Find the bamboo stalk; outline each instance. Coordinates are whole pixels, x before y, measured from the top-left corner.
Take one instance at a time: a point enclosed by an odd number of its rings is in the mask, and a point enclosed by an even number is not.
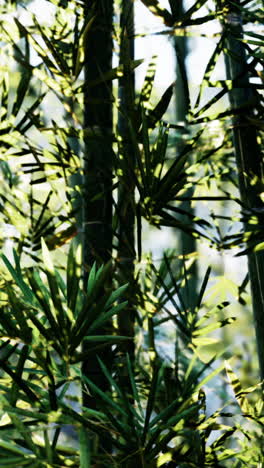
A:
[[[125,298],[128,302],[127,309],[118,318],[119,334],[125,336],[134,337],[134,319],[135,315],[133,302],[134,294],[135,233],[135,184],[130,172],[135,170],[135,159],[133,147],[131,142],[128,119],[133,123],[135,92],[134,73],[131,67],[131,62],[134,58],[134,4],[133,0],[122,0],[121,7],[120,26],[121,32],[120,55],[120,65],[123,66],[124,74],[119,81],[119,101],[120,105],[118,117],[118,133],[121,138],[120,151],[122,157],[126,161],[124,170],[119,182],[118,205],[119,228],[118,245],[118,262],[120,283],[129,283]],[[119,358],[122,371],[123,386],[125,391],[129,392],[130,386],[126,370],[125,357],[127,352],[133,366],[134,359],[134,341],[131,339],[122,343],[119,348]]]
[[[176,60],[176,84],[175,88],[176,114],[176,122],[186,124],[189,108],[188,85],[188,77],[186,63],[188,52],[188,41],[186,35],[176,35],[174,41],[174,45]],[[183,295],[183,298],[187,308],[193,309],[195,307],[197,300],[197,291],[198,275],[197,264],[195,261],[189,270],[188,279],[188,283],[182,291]],[[184,257],[197,251],[196,241],[193,237],[181,231],[179,235],[179,251]],[[184,7],[183,0],[177,0],[177,8],[174,12],[175,20],[180,21],[184,14]],[[176,149],[178,155],[184,147],[184,135],[187,131],[178,129],[179,137]],[[191,201],[184,201],[180,207],[191,214],[195,213],[191,204]],[[188,191],[188,197],[192,196],[193,192],[192,187]],[[189,218],[187,216],[183,216],[181,220],[189,222]]]
[[[240,195],[244,206],[249,209],[260,207],[264,207],[255,184],[257,181],[262,180],[263,172],[260,150],[257,140],[257,134],[256,127],[250,123],[247,117],[253,116],[255,100],[250,84],[247,66],[247,59],[245,49],[241,40],[243,36],[242,20],[240,11],[233,2],[232,7],[228,11],[224,20],[224,31],[226,35],[226,51],[225,58],[227,78],[231,80],[233,84],[229,94],[230,105],[234,109],[243,107],[245,110],[233,118],[233,140],[238,174]],[[264,251],[251,251],[248,255],[248,266],[251,285],[251,291],[256,337],[261,379],[264,379]],[[239,8],[239,0],[235,2]],[[244,228],[247,232],[247,223]]]
[[[84,289],[86,288],[88,273],[95,260],[97,264],[106,263],[112,258],[112,127],[113,123],[112,114],[112,87],[110,81],[104,81],[92,87],[85,88],[84,95],[84,121],[85,139],[83,205],[83,265]],[[93,20],[85,40],[84,50],[85,56],[85,79],[87,83],[99,79],[112,68],[112,34],[113,0],[97,0],[93,3],[86,1],[84,12],[86,22]],[[110,348],[99,351],[93,358],[83,363],[82,370],[83,374],[91,380],[104,392],[109,390],[109,384],[98,363],[97,356],[103,361],[107,368],[111,369],[112,359]],[[83,405],[98,410],[98,404],[94,396],[83,391]],[[103,451],[110,451],[109,443],[103,438],[103,431],[99,443]],[[109,333],[104,326],[95,332],[99,335]],[[86,352],[88,344],[83,347]],[[110,287],[109,283],[105,287]]]

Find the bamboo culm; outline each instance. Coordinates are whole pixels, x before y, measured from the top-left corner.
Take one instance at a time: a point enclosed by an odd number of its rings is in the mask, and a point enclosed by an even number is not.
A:
[[[227,12],[223,26],[226,37],[226,50],[225,59],[227,79],[232,80],[232,88],[229,92],[230,105],[234,109],[242,108],[246,109],[233,117],[233,139],[238,175],[241,200],[243,204],[249,211],[264,206],[259,195],[256,182],[263,179],[263,170],[259,145],[257,139],[257,132],[256,127],[249,122],[248,117],[254,116],[254,107],[256,103],[256,98],[253,93],[249,78],[246,53],[242,40],[243,36],[243,31],[241,14],[239,8],[239,1],[236,1],[237,9],[235,3]],[[251,286],[252,300],[256,337],[261,379],[264,379],[264,250],[260,251],[250,251],[248,254],[248,267]],[[247,222],[243,227],[247,232]]]

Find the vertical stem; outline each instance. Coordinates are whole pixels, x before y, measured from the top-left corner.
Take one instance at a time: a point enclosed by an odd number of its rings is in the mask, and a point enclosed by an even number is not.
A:
[[[80,452],[80,468],[90,468],[91,466],[91,451],[90,449],[91,441],[88,434],[87,433],[86,429],[82,426],[79,431]]]
[[[187,117],[189,110],[188,77],[187,73],[186,60],[188,52],[187,35],[181,35],[179,36],[175,35],[174,44],[176,59],[176,86],[175,90],[176,106],[176,121],[180,123],[186,123]],[[191,309],[195,307],[197,298],[197,279],[198,274],[196,261],[194,262],[189,270],[188,282],[183,291],[183,296],[186,306]],[[194,238],[184,232],[180,232],[180,251],[184,256],[196,252],[196,243]],[[183,0],[177,0],[177,11],[174,11],[174,15],[178,21],[181,19],[184,13],[184,9]],[[179,137],[176,150],[179,155],[184,146],[184,136],[185,130],[182,131],[178,130],[179,134]],[[181,208],[190,213],[193,214],[193,209],[189,200],[182,203]],[[191,187],[188,191],[188,196],[193,195],[193,190]],[[189,222],[189,218],[183,216],[181,221]]]
[[[86,86],[84,94],[84,127],[85,139],[83,205],[83,263],[84,289],[86,289],[87,279],[90,268],[95,261],[99,264],[108,262],[112,255],[112,122],[112,89],[110,81],[104,81],[92,87]],[[87,0],[84,9],[85,18],[87,22],[93,17],[93,23],[87,35],[84,48],[85,58],[85,79],[86,83],[99,79],[112,68],[112,30],[113,0],[97,0],[93,3]],[[82,370],[84,375],[88,377],[104,392],[109,390],[109,384],[98,363],[97,356],[102,360],[107,367],[111,369],[112,356],[108,349],[99,352],[89,360],[84,362]],[[83,405],[98,410],[97,398],[83,391]],[[102,436],[98,444],[105,451],[110,449],[102,430]],[[97,329],[96,334],[106,334],[106,327],[104,326],[99,330]],[[111,324],[108,324],[108,335]],[[88,346],[85,345],[85,352]]]
[[[120,149],[121,164],[124,169],[119,181],[118,205],[119,227],[118,260],[120,282],[129,284],[126,296],[128,303],[127,310],[118,317],[119,334],[134,338],[134,316],[133,295],[135,294],[134,287],[135,237],[135,202],[134,197],[135,185],[131,173],[135,168],[135,160],[133,146],[131,142],[129,126],[128,122],[133,123],[135,92],[134,74],[131,66],[131,62],[134,58],[134,4],[133,0],[122,0],[120,21],[121,31],[120,56],[120,63],[123,67],[124,72],[123,76],[119,81],[119,95],[120,109],[118,117],[118,131],[121,138]],[[125,354],[128,354],[133,365],[134,358],[134,343],[132,339],[125,342],[119,347],[121,363],[124,362]],[[124,376],[126,373],[124,364],[123,368]],[[125,387],[129,387],[128,381],[126,385],[124,380]]]
[[[243,37],[243,32],[241,15],[239,9],[233,4],[232,9],[229,9],[224,22],[224,28],[226,35],[226,53],[225,57],[227,78],[232,80],[232,88],[229,93],[230,106],[234,109],[242,107],[245,109],[233,118],[233,140],[238,172],[240,194],[242,202],[249,210],[253,208],[263,207],[257,188],[257,181],[262,180],[263,172],[260,150],[257,140],[257,134],[255,126],[250,123],[247,117],[254,115],[254,95],[250,84],[247,65],[247,59],[245,49],[241,40]],[[264,379],[264,251],[254,252],[253,251],[248,254],[248,264],[251,287],[252,300],[259,362],[261,379]],[[244,229],[247,230],[247,224],[245,223]],[[239,0],[236,1],[237,5],[239,6]]]
[[[112,89],[110,80],[85,89],[84,98],[84,118],[85,140],[84,173],[84,201],[83,205],[84,251],[84,261],[85,277],[91,265],[95,260],[100,263],[106,262],[111,258],[112,244],[112,197],[111,193],[112,179]],[[85,16],[88,20],[93,17],[94,21],[89,31],[85,46],[85,79],[87,83],[102,77],[107,71],[111,70],[112,62],[112,19],[113,9],[112,0],[96,0],[92,7],[85,7]]]
[[[180,123],[186,123],[189,111],[189,97],[188,78],[186,62],[188,51],[187,35],[175,37],[174,43],[176,59],[176,87],[175,91],[176,107],[176,121]],[[187,280],[181,292],[184,302],[186,308],[192,311],[195,309],[198,297],[198,273],[196,259],[186,273]],[[180,252],[183,256],[183,261],[186,261],[185,256],[196,253],[197,247],[195,238],[181,231],[179,237]],[[188,345],[183,337],[178,329],[175,344],[175,377],[177,383],[179,367],[177,366],[178,360],[177,354],[180,346]],[[176,150],[179,155],[185,146],[185,137],[186,130],[179,131],[179,137]],[[184,0],[177,0],[177,10],[174,13],[179,21],[184,16]],[[186,201],[182,203],[181,208],[192,215],[194,211],[190,201]],[[192,187],[187,190],[187,197],[192,197],[194,191]],[[193,462],[198,462],[200,456],[200,452],[198,449]],[[189,223],[189,218],[186,216],[182,216],[182,221]],[[202,440],[198,434],[200,440],[198,446],[202,447]],[[197,411],[196,418],[198,422],[199,415]],[[191,157],[189,157],[189,165],[192,162]]]

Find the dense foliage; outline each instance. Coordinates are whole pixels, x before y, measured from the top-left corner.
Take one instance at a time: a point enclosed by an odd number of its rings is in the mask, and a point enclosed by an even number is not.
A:
[[[238,286],[201,261],[201,246],[212,252],[233,249],[236,255],[248,255],[261,379],[264,371],[263,341],[264,307],[262,302],[263,194],[262,166],[263,130],[263,11],[259,1],[198,0],[179,12],[177,0],[169,0],[167,9],[156,0],[141,1],[160,21],[160,30],[152,35],[168,35],[171,41],[180,37],[208,37],[214,46],[195,98],[187,78],[182,47],[178,40],[174,42],[186,106],[182,123],[175,120],[171,105],[175,88],[174,82],[158,97],[154,85],[156,69],[155,56],[148,65],[142,89],[136,91],[134,75],[144,61],[134,57],[133,2],[46,0],[40,2],[0,1],[1,21],[0,82],[1,222],[0,398],[0,467],[166,467],[261,467],[263,463],[263,399],[261,383],[240,349],[241,364],[248,365],[247,375],[237,376],[237,348],[230,337],[225,340],[224,331],[246,320],[246,328],[253,327],[249,314],[251,303],[247,289],[248,274]],[[156,231],[157,245],[162,232],[170,232],[173,245],[157,253],[146,249],[146,225]],[[175,240],[181,232],[196,240],[196,251],[188,252]],[[225,60],[226,74],[222,79],[214,79],[217,65]],[[112,68],[111,51],[119,52],[119,63]],[[193,276],[198,274],[194,264],[201,270],[194,287]],[[49,12],[47,16],[38,13],[40,6]],[[215,30],[207,34],[208,24]]]

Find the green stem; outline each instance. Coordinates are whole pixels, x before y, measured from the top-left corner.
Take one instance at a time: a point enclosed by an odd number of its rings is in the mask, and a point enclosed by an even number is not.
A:
[[[82,426],[79,432],[80,453],[80,468],[90,468],[91,466],[91,449],[90,447],[91,441],[88,434],[86,429]]]

